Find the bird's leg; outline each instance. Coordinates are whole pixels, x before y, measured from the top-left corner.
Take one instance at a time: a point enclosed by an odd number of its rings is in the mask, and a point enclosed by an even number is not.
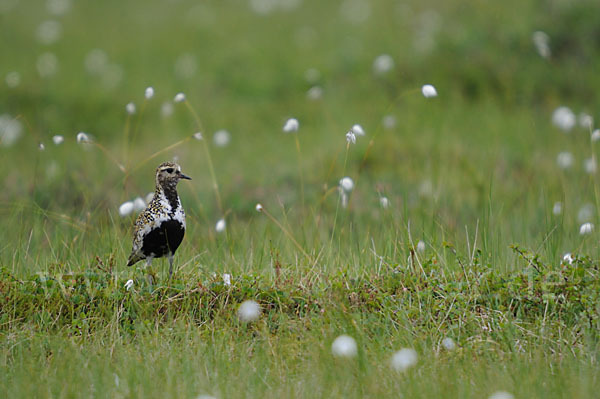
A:
[[[171,278],[173,273],[173,257],[174,257],[172,253],[171,252],[168,256],[169,264],[169,278]]]
[[[151,268],[152,261],[153,259],[152,257],[148,257],[147,259],[146,257],[146,268],[148,284],[149,284],[151,290],[155,280],[155,276]]]

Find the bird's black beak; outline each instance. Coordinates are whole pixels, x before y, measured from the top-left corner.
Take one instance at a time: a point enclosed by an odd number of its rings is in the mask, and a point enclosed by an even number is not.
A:
[[[192,180],[191,177],[188,176],[180,172],[178,173],[180,178],[183,179]]]

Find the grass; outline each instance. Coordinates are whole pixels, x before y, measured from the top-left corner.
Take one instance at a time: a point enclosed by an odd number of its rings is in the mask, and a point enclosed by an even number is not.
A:
[[[355,23],[345,7],[363,2],[303,2],[297,8],[260,15],[245,1],[195,3],[183,1],[76,4],[64,16],[52,16],[41,4],[2,4],[0,53],[8,55],[0,67],[0,78],[18,70],[22,82],[0,95],[0,112],[21,123],[24,134],[12,146],[0,146],[0,227],[0,397],[196,397],[202,393],[218,397],[488,397],[495,391],[508,391],[516,397],[595,397],[598,385],[599,271],[598,229],[583,237],[578,231],[584,220],[598,225],[598,175],[585,173],[583,162],[597,153],[586,128],[576,127],[566,135],[551,124],[552,111],[561,104],[597,118],[600,52],[596,42],[598,5],[591,1],[550,5],[542,14],[536,2],[512,1],[490,5],[475,2],[369,2],[369,18]],[[155,165],[176,156],[191,180],[178,188],[188,216],[186,237],[175,258],[177,271],[169,282],[166,261],[155,261],[159,283],[149,288],[142,266],[125,267],[134,215],[119,217],[119,204],[152,191]],[[390,367],[390,356],[403,346],[417,350],[418,365],[400,374]],[[358,356],[344,360],[331,356],[331,342],[343,333],[357,340]],[[60,20],[63,37],[53,44],[36,41],[36,28],[46,19]],[[249,298],[261,303],[262,315],[256,323],[244,324],[235,316],[239,304]],[[46,51],[57,55],[58,71],[46,79],[38,74],[37,57]],[[549,60],[539,57],[530,41],[535,30],[548,32],[552,54]],[[103,72],[90,72],[84,65],[92,49],[103,49],[109,62]],[[396,66],[384,76],[373,73],[372,62],[381,53],[391,54]],[[337,183],[346,175],[356,183],[345,209],[341,204]],[[230,131],[233,139],[227,147],[215,147],[211,135],[220,128]],[[344,134],[358,122],[368,133],[348,147]],[[558,152],[572,152],[575,165],[563,171],[555,164]],[[282,127],[289,117],[299,118],[300,128],[297,134],[283,134]],[[419,90],[426,82],[435,85],[440,96],[425,100]],[[309,101],[305,94],[315,84],[323,88],[323,98]],[[92,135],[94,144],[83,146],[74,139],[79,130]],[[309,84],[304,75],[308,68],[318,68],[321,76]],[[386,114],[396,117],[396,127],[385,129],[381,122]],[[448,336],[458,347],[450,352],[440,344]],[[216,233],[214,223],[225,217],[226,232]],[[133,100],[138,112],[128,117],[124,106]],[[145,87],[154,86],[156,97],[144,100]],[[187,102],[173,104],[174,95],[184,91]],[[64,134],[64,144],[52,144],[54,134]],[[561,215],[551,212],[556,201],[563,203]],[[173,105],[173,115],[163,115],[164,103]],[[223,273],[232,274],[232,286],[224,285]],[[204,142],[191,137],[201,130]],[[592,213],[582,219],[584,206]],[[390,206],[379,205],[385,195]]]

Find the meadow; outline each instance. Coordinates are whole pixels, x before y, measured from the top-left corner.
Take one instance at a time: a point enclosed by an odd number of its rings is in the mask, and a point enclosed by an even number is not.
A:
[[[0,0],[0,249],[0,397],[74,397],[309,398],[365,397],[524,398],[597,397],[600,314],[599,237],[600,185],[597,170],[600,69],[600,5],[595,1],[461,1],[167,0],[80,2],[69,0]],[[167,260],[155,260],[156,285],[149,285],[143,262],[126,267],[136,209],[153,190],[156,165],[174,159],[193,180],[180,183],[179,193],[187,215],[187,234],[175,257],[175,275],[169,280]],[[248,322],[238,312],[246,299],[259,303],[261,313]],[[433,85],[437,95],[429,95],[424,85]],[[335,338],[351,336],[344,346]]]

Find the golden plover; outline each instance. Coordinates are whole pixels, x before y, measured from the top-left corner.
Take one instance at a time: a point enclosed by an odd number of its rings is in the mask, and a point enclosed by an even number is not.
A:
[[[132,249],[127,265],[131,266],[141,260],[145,259],[148,266],[152,263],[153,258],[167,257],[169,261],[169,273],[171,277],[173,270],[173,255],[181,243],[185,233],[185,214],[178,195],[176,187],[180,179],[192,179],[182,173],[179,165],[172,162],[166,162],[159,165],[156,171],[156,186],[154,196],[144,211],[137,217],[134,227],[134,233]]]

